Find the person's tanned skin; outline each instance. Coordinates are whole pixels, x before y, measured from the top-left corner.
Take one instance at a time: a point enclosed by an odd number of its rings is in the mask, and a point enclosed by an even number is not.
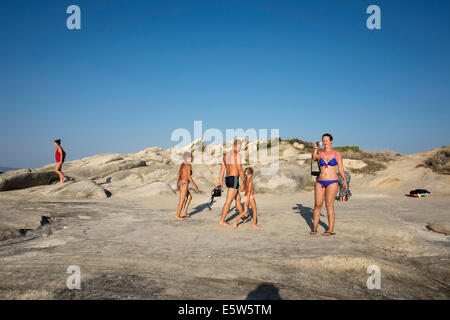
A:
[[[233,149],[224,155],[221,168],[219,181],[218,185],[222,187],[222,183],[225,172],[226,172],[226,177],[233,176],[239,176],[243,182],[244,180],[244,173],[241,162],[241,157],[239,154],[241,147],[240,141],[235,140],[233,145]],[[230,209],[233,200],[235,200],[235,206],[240,215],[244,212],[241,205],[241,198],[238,189],[231,188],[227,188],[227,196],[226,201],[223,207],[222,214],[219,224],[221,226],[229,226],[225,219]]]
[[[248,211],[249,204],[252,208],[253,214],[253,228],[257,229],[261,229],[261,227],[257,225],[257,211],[256,202],[254,198],[254,189],[252,180],[253,176],[253,173],[247,172],[245,183],[243,183],[241,187],[241,191],[245,190],[244,205],[244,210],[242,214],[238,215],[234,222],[234,228],[236,229],[238,225],[239,220],[244,217],[245,217]],[[248,221],[249,218],[242,221],[244,222]]]
[[[189,191],[189,182],[193,185],[196,192],[200,192],[197,186],[192,178],[191,174],[191,170],[192,154],[190,153],[185,153],[184,157],[184,161],[179,170],[177,177],[177,188],[174,190],[176,191],[180,190],[180,196],[176,214],[176,220],[182,220],[186,218],[191,216],[187,213],[189,205],[192,199],[192,196]],[[179,182],[184,182],[184,185],[178,186]],[[183,215],[180,214],[184,205],[184,210]]]
[[[61,169],[62,169],[62,165],[64,161],[64,152],[61,146],[56,142],[53,143],[57,150],[57,151],[60,155],[60,161],[55,164],[54,173],[55,171],[58,175],[60,179],[61,180],[57,183],[59,184],[61,184],[66,181],[67,181],[67,179],[64,175]]]

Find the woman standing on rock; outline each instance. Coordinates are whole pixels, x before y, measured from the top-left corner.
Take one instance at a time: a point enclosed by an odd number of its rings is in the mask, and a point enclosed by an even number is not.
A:
[[[180,167],[177,177],[177,188],[174,190],[176,191],[180,190],[180,195],[179,202],[176,215],[176,220],[182,220],[185,218],[191,217],[187,213],[188,207],[192,199],[192,196],[189,191],[189,183],[192,183],[194,187],[196,192],[199,192],[198,188],[191,176],[192,174],[191,164],[193,157],[191,152],[184,152],[184,160]],[[183,208],[184,205],[184,210],[183,215],[180,215]]]
[[[317,234],[317,228],[320,218],[320,213],[325,199],[329,225],[327,230],[321,235],[328,236],[335,235],[334,230],[335,215],[334,206],[335,199],[339,188],[339,181],[335,166],[337,166],[341,176],[343,177],[343,188],[348,189],[347,182],[345,177],[341,154],[337,151],[333,150],[331,146],[333,139],[332,134],[327,133],[322,136],[322,142],[325,150],[319,151],[319,144],[317,141],[314,145],[314,151],[312,157],[313,162],[318,160],[321,168],[319,177],[317,178],[315,186],[315,202],[313,222],[313,228],[309,234],[313,235]]]
[[[54,171],[59,175],[60,180],[58,184],[60,184],[66,181],[67,179],[64,175],[62,171],[62,165],[64,162],[66,154],[62,147],[61,146],[61,140],[59,139],[54,141],[54,145],[56,148],[55,158],[56,162]]]

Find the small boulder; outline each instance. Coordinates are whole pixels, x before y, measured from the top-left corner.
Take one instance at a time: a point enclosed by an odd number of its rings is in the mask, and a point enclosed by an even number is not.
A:
[[[145,191],[145,195],[150,196],[156,196],[173,195],[176,193],[175,192],[168,183],[164,182],[154,182],[145,187]],[[144,191],[142,189],[141,187],[141,191]]]
[[[306,154],[299,154],[297,157],[298,160],[310,160],[312,158],[312,154],[308,153],[304,153]]]
[[[294,157],[298,155],[300,151],[292,146],[291,144],[280,145],[280,154],[281,158],[289,158]]]
[[[0,176],[0,191],[16,190],[28,188],[36,186],[47,185],[51,184],[59,180],[59,176],[55,172],[51,171],[47,171],[45,172],[27,172],[11,173],[5,176]]]
[[[303,150],[305,148],[304,144],[301,144],[297,142],[294,142],[293,145],[293,147],[298,148],[296,149]]]
[[[345,169],[360,169],[366,166],[368,165],[364,162],[360,160],[350,159],[343,159],[343,164]]]
[[[56,198],[63,199],[103,199],[109,196],[108,192],[94,182],[89,180],[80,180],[82,181],[68,182],[64,183],[55,185],[44,191],[43,190],[43,195]]]

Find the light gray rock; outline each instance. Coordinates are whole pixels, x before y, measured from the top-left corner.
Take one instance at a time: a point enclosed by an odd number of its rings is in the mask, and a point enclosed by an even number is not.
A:
[[[0,173],[0,177],[5,177],[15,175],[21,173],[27,173],[32,172],[32,170],[28,168],[24,168],[26,169],[21,169],[8,171],[1,174]],[[49,169],[48,171],[50,171]]]
[[[260,170],[256,171],[256,176],[254,179],[254,184],[255,192],[268,193],[296,192],[301,190],[311,181],[311,177],[309,173],[304,169],[299,166],[295,165],[281,165],[277,173],[273,175],[259,175]]]
[[[343,159],[343,165],[345,169],[360,169],[366,166],[368,165],[364,162],[360,160],[350,159]]]
[[[140,188],[140,189],[145,195],[150,196],[156,196],[173,195],[176,193],[175,192],[168,183],[164,182],[155,182],[150,184],[144,188]]]
[[[109,196],[108,192],[94,182],[89,180],[80,180],[82,181],[68,182],[52,186],[42,191],[42,196],[47,196],[52,198],[67,199],[103,199]]]
[[[93,164],[89,162],[84,165],[76,166],[78,167],[72,166],[66,169],[65,169],[63,165],[63,172],[75,177],[80,178],[88,178],[94,180],[106,177],[116,172],[146,166],[146,162],[139,160],[124,160],[118,159],[112,161],[106,162],[102,164]]]
[[[114,184],[134,185],[138,185],[143,183],[144,179],[142,175],[137,174],[133,172],[130,172],[127,170],[123,171],[121,171],[114,173],[111,177],[109,181],[110,182]]]
[[[47,185],[51,184],[59,180],[58,176],[55,172],[51,171],[45,172],[25,172],[13,173],[3,176],[5,175],[0,176],[0,191],[4,191],[13,190],[23,189],[36,186]]]
[[[304,144],[299,144],[298,142],[294,142],[293,145],[293,147],[298,148],[296,149],[303,150],[305,148]]]
[[[151,147],[137,153],[131,154],[128,155],[129,159],[131,160],[135,160],[156,161],[161,161],[163,160],[163,156],[162,154],[163,150],[159,147]]]
[[[306,153],[304,154],[299,154],[297,157],[298,160],[310,160],[312,156],[310,153]]]

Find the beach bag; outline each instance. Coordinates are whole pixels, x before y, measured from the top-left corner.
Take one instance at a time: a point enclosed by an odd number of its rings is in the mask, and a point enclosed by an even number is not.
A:
[[[221,195],[223,191],[223,189],[219,186],[218,186],[216,187],[211,191],[211,194],[210,207],[213,202],[214,202],[214,198],[217,197],[221,197]]]
[[[420,198],[424,197],[428,194],[430,194],[431,193],[427,190],[423,189],[415,189],[410,191],[410,197],[415,197]]]
[[[311,157],[311,174],[312,176],[316,176],[316,177],[320,176],[321,171],[320,170],[320,166],[318,160],[317,162],[316,160],[318,169],[315,171],[313,171],[313,161]]]

